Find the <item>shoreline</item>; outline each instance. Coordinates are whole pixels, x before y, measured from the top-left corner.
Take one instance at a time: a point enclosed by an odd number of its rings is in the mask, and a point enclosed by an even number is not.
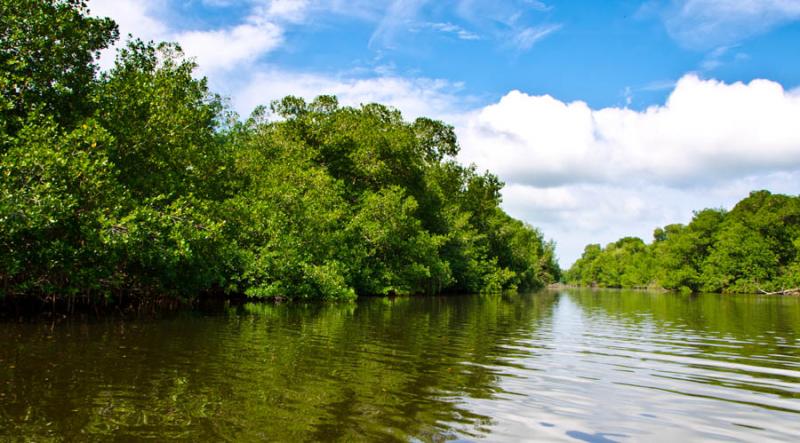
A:
[[[732,292],[728,293],[722,292],[692,292],[684,294],[679,291],[662,288],[648,288],[634,287],[630,288],[616,287],[584,286],[560,283],[556,283],[545,286],[549,290],[559,290],[574,289],[600,291],[634,291],[639,292],[668,293],[682,295],[701,295],[705,294],[724,295],[766,295],[771,296],[775,295],[790,296],[800,296],[800,288],[773,292],[762,291],[760,292]]]

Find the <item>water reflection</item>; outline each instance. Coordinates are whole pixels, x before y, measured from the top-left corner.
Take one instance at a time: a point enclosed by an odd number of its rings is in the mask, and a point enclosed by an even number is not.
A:
[[[0,350],[0,436],[26,435],[30,438],[99,436],[221,439],[226,440],[321,440],[358,438],[403,440],[411,436],[427,440],[457,435],[477,437],[490,432],[491,416],[475,414],[462,406],[461,398],[492,398],[498,391],[499,369],[525,354],[524,349],[506,354],[503,344],[528,336],[542,317],[550,314],[554,297],[459,297],[372,299],[346,306],[251,305],[229,310],[226,315],[204,316],[193,314],[155,321],[83,323],[71,322],[54,326],[39,324],[1,324],[0,334],[10,345]]]
[[[212,314],[184,313],[169,318],[89,322],[72,320],[56,324],[0,323],[0,336],[7,345],[0,348],[0,440],[15,436],[38,441],[81,440],[111,437],[124,440],[145,438],[238,441],[269,440],[476,440],[656,441],[693,440],[793,440],[800,432],[800,299],[789,297],[697,296],[620,292],[567,291],[515,296],[485,296],[367,299],[353,305],[286,305],[252,304]]]
[[[508,372],[515,377],[501,378],[500,387],[506,391],[525,395],[523,400],[506,403],[473,401],[469,407],[476,412],[504,417],[493,430],[492,439],[579,440],[593,442],[643,440],[651,441],[706,440],[771,440],[794,441],[800,433],[800,345],[797,339],[800,328],[800,298],[707,295],[686,297],[670,294],[647,294],[632,292],[611,292],[571,291],[560,294],[553,313],[522,346],[540,350],[535,357],[522,359],[525,370]]]

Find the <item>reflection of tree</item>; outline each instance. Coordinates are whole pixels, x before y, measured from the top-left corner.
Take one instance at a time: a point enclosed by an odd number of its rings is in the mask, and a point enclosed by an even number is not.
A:
[[[571,299],[589,312],[600,310],[609,315],[613,315],[621,321],[639,322],[652,319],[656,324],[671,325],[672,328],[707,332],[741,338],[747,338],[760,335],[765,331],[778,328],[790,336],[800,336],[800,305],[795,297],[786,297],[755,295],[733,295],[705,294],[690,296],[656,292],[648,293],[637,291],[615,290],[571,290],[566,291]]]
[[[123,324],[111,323],[57,326],[48,340],[31,325],[1,325],[0,336],[24,335],[16,345],[0,350],[0,371],[9,371],[11,383],[0,388],[12,401],[0,401],[0,437],[18,435],[75,438],[101,437],[132,438],[151,437],[191,439],[202,438],[241,440],[310,440],[353,439],[407,440],[411,435],[425,440],[445,438],[456,433],[483,434],[491,419],[471,413],[460,399],[491,398],[499,392],[500,372],[511,352],[506,348],[531,335],[543,317],[550,315],[554,295],[508,297],[492,296],[369,299],[353,305],[284,305],[256,304],[230,309],[225,316],[201,317],[187,314],[168,320]],[[10,360],[17,364],[12,371],[2,365]],[[29,408],[30,421],[23,421]]]

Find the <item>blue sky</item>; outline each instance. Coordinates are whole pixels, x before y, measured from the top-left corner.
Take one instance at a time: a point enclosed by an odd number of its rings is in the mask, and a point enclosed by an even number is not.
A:
[[[800,0],[506,0],[236,0],[90,0],[93,13],[115,17],[123,32],[155,40],[177,40],[200,65],[199,75],[208,75],[213,89],[230,97],[234,109],[245,115],[254,107],[290,93],[308,97],[323,93],[336,93],[346,105],[379,100],[399,108],[410,118],[426,114],[454,124],[462,142],[462,160],[496,172],[506,182],[505,209],[533,224],[558,242],[562,266],[571,264],[587,243],[606,243],[624,235],[638,235],[649,241],[654,226],[689,220],[692,209],[729,206],[755,188],[797,194],[800,190],[800,139],[796,135],[800,112]]]
[[[800,84],[800,23],[788,23],[750,39],[719,37],[713,46],[687,41],[671,34],[663,19],[670,9],[647,8],[640,1],[572,0],[548,3],[528,2],[477,2],[475,10],[460,14],[457,1],[444,8],[440,2],[421,6],[413,16],[393,24],[391,16],[380,20],[390,22],[384,31],[380,22],[360,20],[344,16],[325,18],[318,26],[294,28],[288,36],[289,45],[273,56],[274,62],[291,68],[324,72],[342,72],[356,67],[365,69],[365,75],[378,68],[389,68],[401,75],[441,78],[464,83],[463,94],[472,95],[483,101],[495,100],[514,88],[533,94],[549,94],[568,101],[583,100],[595,107],[625,105],[630,97],[630,105],[638,108],[662,102],[676,80],[690,70],[727,81],[770,78],[789,86]]]

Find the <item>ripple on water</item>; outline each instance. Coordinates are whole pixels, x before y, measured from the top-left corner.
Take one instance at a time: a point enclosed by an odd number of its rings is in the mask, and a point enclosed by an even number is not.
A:
[[[588,441],[612,441],[645,438],[666,441],[681,437],[714,440],[776,440],[791,441],[800,434],[800,354],[762,351],[782,349],[780,337],[733,335],[725,331],[690,330],[677,321],[655,327],[651,314],[635,316],[641,322],[634,324],[596,310],[589,316],[580,315],[580,298],[564,294],[554,308],[553,320],[514,348],[527,347],[536,350],[536,354],[526,358],[522,371],[507,369],[515,377],[503,379],[501,385],[525,399],[505,406],[465,400],[478,412],[495,415],[502,436],[526,439],[526,432],[548,424],[550,438],[567,438]]]
[[[800,299],[704,296],[686,297],[663,294],[570,291],[519,296],[432,297],[360,300],[357,305],[251,305],[212,315],[186,314],[160,320],[124,322],[70,322],[54,325],[0,323],[0,337],[7,345],[0,348],[0,440],[22,436],[26,440],[177,439],[207,441],[317,440],[438,441],[449,439],[504,441],[795,441],[800,431]]]

